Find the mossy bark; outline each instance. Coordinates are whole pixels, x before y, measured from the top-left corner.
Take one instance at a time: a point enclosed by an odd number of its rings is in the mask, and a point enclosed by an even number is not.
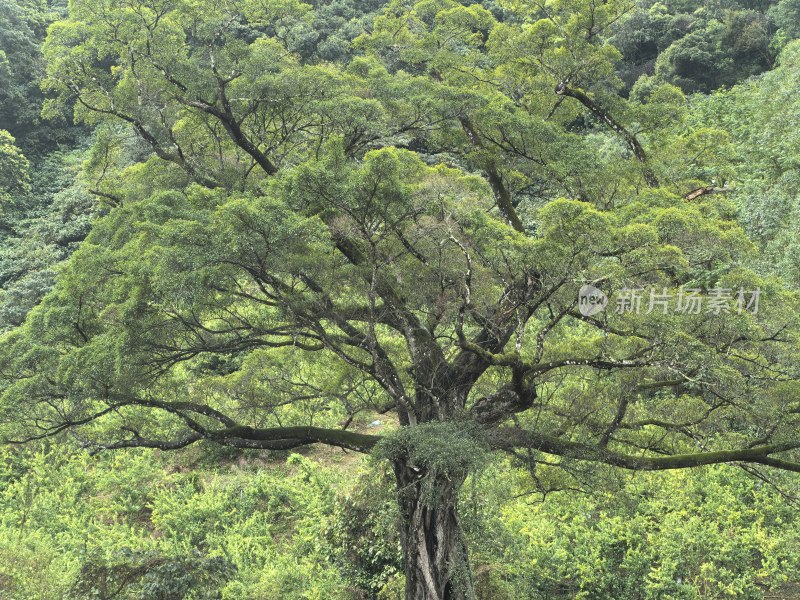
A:
[[[411,465],[406,461],[394,461],[394,469],[397,480],[401,522],[401,536],[403,548],[406,583],[405,600],[474,600],[475,596],[469,564],[467,547],[457,512],[459,491],[464,480],[447,477]]]

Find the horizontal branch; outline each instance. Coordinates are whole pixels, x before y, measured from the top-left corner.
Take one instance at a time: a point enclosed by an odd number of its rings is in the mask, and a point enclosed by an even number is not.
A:
[[[145,438],[134,432],[132,438],[108,443],[87,442],[86,446],[98,451],[131,448],[151,448],[165,450],[178,450],[204,440],[231,447],[272,450],[288,450],[318,443],[364,453],[368,453],[382,438],[378,436],[337,429],[301,426],[260,429],[238,426],[220,430],[208,431],[197,431],[174,439],[158,440]]]
[[[521,448],[536,450],[548,454],[604,464],[631,470],[650,471],[682,469],[710,465],[742,462],[759,464],[796,472],[800,472],[800,463],[773,458],[772,455],[800,448],[800,441],[787,442],[748,448],[666,456],[632,456],[612,451],[602,447],[560,439],[549,435],[517,428],[503,427],[491,431],[492,445],[493,449],[509,451]]]
[[[339,429],[328,429],[316,427],[297,426],[262,429],[256,429],[248,427],[237,427],[216,431],[209,434],[208,439],[216,441],[235,440],[235,439],[260,442],[293,441],[299,446],[320,443],[366,453],[374,447],[382,438],[381,436],[365,434]]]

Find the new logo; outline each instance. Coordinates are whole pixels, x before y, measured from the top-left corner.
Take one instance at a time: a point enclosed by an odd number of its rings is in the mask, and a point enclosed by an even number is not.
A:
[[[580,289],[578,297],[578,307],[580,312],[583,316],[590,317],[602,312],[607,308],[609,300],[605,293],[596,287],[587,284]]]

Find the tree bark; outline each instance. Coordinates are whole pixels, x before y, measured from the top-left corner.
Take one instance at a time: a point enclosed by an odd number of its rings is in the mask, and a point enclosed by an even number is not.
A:
[[[454,480],[412,465],[407,461],[400,461],[393,464],[397,482],[401,522],[401,536],[404,558],[404,568],[406,581],[405,600],[474,600],[475,597],[469,565],[467,548],[457,513],[457,502],[460,488],[465,479]]]

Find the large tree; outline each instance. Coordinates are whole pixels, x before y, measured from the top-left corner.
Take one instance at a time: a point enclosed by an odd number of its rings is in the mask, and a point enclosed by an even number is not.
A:
[[[111,207],[60,274],[56,288],[2,344],[3,414],[19,442],[70,432],[88,447],[177,449],[205,441],[240,448],[278,450],[321,443],[384,457],[395,473],[409,600],[473,598],[467,550],[458,520],[458,490],[492,451],[513,454],[536,473],[561,469],[566,482],[592,469],[658,470],[737,462],[800,471],[797,366],[797,297],[778,280],[760,278],[746,268],[752,248],[711,178],[725,170],[723,133],[687,123],[684,97],[673,86],[651,86],[624,100],[613,66],[620,53],[608,42],[609,30],[632,9],[626,0],[501,2],[502,12],[448,0],[393,1],[358,40],[349,64],[305,63],[293,50],[295,27],[311,21],[310,7],[290,0],[74,0],[69,18],[52,26],[45,50],[52,111],[68,109],[98,129],[98,142],[86,167],[93,189]],[[626,288],[649,288],[678,297],[682,289],[762,291],[760,310],[717,302],[718,310],[676,312],[659,303],[641,311],[614,309]],[[395,413],[400,427],[385,435],[353,430],[352,417],[363,411]],[[613,298],[606,312],[587,316],[578,304],[578,291],[591,282]]]

